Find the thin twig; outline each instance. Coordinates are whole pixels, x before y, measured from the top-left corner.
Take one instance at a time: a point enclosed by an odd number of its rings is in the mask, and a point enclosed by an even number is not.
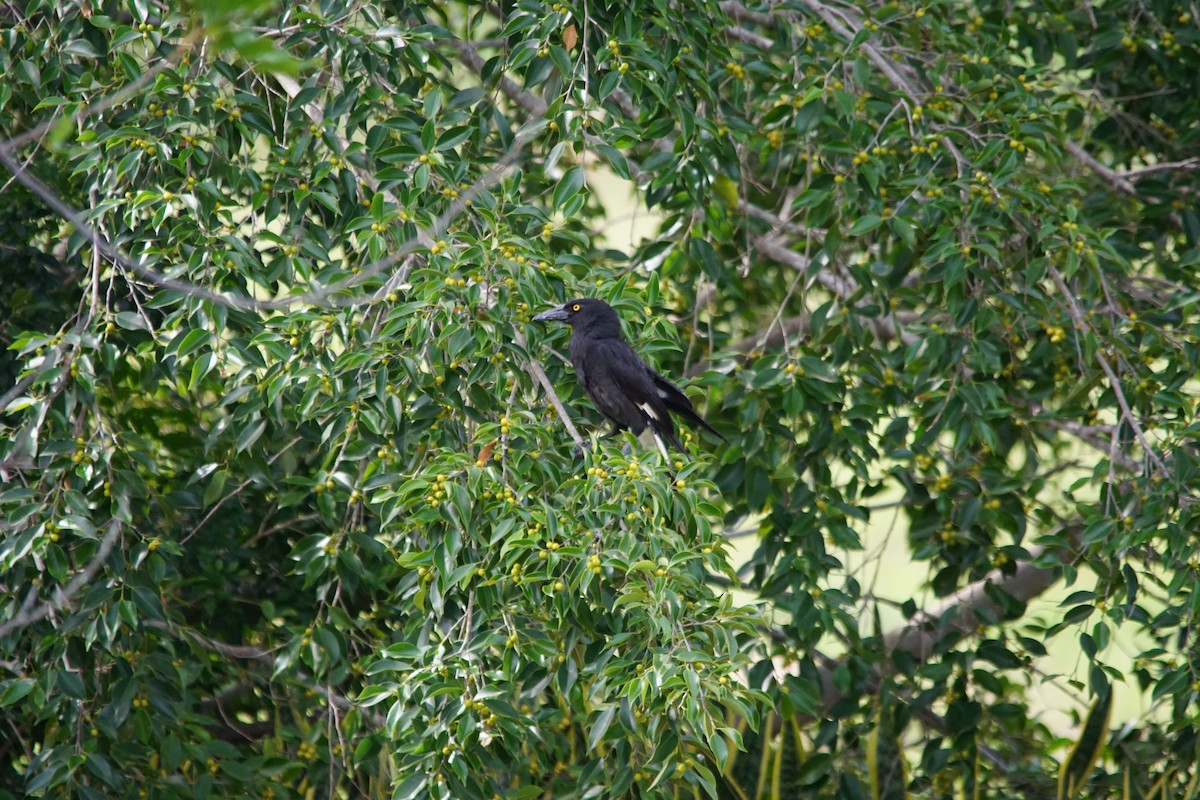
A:
[[[178,544],[184,544],[193,537],[226,502],[239,494],[251,483],[257,478],[251,477],[244,481],[231,492],[220,499],[193,528],[193,529],[180,540]],[[303,438],[298,435],[285,445],[268,460],[268,465],[273,465],[276,461]]]
[[[525,363],[525,368],[542,386],[564,425],[572,437],[575,443],[581,450],[585,448],[585,441],[570,418],[553,385],[540,365],[536,360],[531,359]],[[524,333],[517,329],[514,336],[515,343],[523,349],[528,349]]]
[[[1103,164],[1086,151],[1083,147],[1072,141],[1067,141],[1065,145],[1068,152],[1075,158],[1093,171],[1112,187],[1121,193],[1132,196],[1137,196],[1137,191],[1133,184],[1122,174]]]
[[[75,114],[77,123],[93,113],[102,112],[119,104],[139,92],[164,70],[177,65],[181,57],[201,35],[201,31],[193,31],[163,59],[125,86],[108,96],[89,104]],[[57,122],[57,116],[51,116],[46,121],[7,140],[4,145],[13,150],[38,139],[50,130]]]
[[[1120,173],[1127,181],[1136,181],[1153,174],[1165,171],[1185,171],[1200,168],[1200,158],[1190,158],[1182,161],[1158,163],[1128,170]]]
[[[119,501],[118,514],[113,517],[96,553],[83,569],[65,587],[56,591],[53,598],[18,612],[12,619],[0,624],[0,639],[18,629],[40,621],[67,605],[78,592],[91,583],[110,554],[125,528],[125,520],[128,516],[128,501],[123,498]]]
[[[193,629],[175,625],[159,620],[149,620],[146,625],[172,635],[188,639],[205,648],[228,658],[253,662],[262,666],[273,668],[275,664],[275,658],[270,652],[257,647],[225,643],[211,638]],[[298,676],[303,685],[315,692],[340,709],[349,710],[359,708],[354,701],[314,682],[311,677],[299,672]],[[383,727],[385,723],[384,717],[365,709],[358,709],[363,717],[377,727]]]
[[[1103,350],[1098,350],[1095,359],[1107,376],[1124,420],[1129,423],[1148,457],[1163,474],[1170,475],[1170,471],[1163,462],[1154,448],[1150,445],[1121,388],[1119,378],[1105,357]],[[1083,313],[1061,274],[1056,267],[1050,266],[1049,271],[1067,306],[1068,313],[1080,331],[1088,327]]]

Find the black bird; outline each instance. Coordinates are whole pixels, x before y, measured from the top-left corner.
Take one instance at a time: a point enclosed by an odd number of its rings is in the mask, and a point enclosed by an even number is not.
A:
[[[669,412],[674,412],[692,424],[705,428],[724,440],[723,436],[696,413],[690,400],[680,389],[649,367],[622,338],[619,318],[614,309],[602,300],[585,298],[570,301],[560,307],[543,312],[534,317],[533,321],[563,321],[572,327],[569,349],[573,366],[580,383],[597,408],[612,424],[612,430],[601,438],[611,438],[626,429],[639,436],[649,427],[662,454],[668,456],[664,441],[683,451]]]

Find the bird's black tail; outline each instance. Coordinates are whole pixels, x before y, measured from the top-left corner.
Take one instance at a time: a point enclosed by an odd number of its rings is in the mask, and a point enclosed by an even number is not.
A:
[[[665,445],[669,445],[681,452],[686,452],[674,428],[672,421],[668,416],[665,420],[651,419],[649,425],[660,451],[665,459],[668,458]]]
[[[654,384],[667,409],[679,415],[691,424],[705,429],[716,435],[721,441],[726,441],[725,437],[696,412],[689,398],[677,387],[658,374],[654,374]],[[664,436],[678,449],[683,449],[674,431],[673,426],[668,419],[666,423],[667,432]]]

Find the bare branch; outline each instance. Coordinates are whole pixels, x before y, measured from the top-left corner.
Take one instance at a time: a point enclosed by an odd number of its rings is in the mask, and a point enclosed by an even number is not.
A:
[[[725,34],[731,38],[754,46],[762,50],[768,50],[774,45],[774,41],[769,38],[760,35],[739,26],[730,26],[725,29]]]
[[[526,370],[540,383],[547,394],[560,419],[571,435],[575,443],[581,450],[585,448],[585,441],[574,424],[571,420],[552,383],[540,365],[531,358],[525,365]],[[527,343],[523,333],[519,329],[515,333],[515,342],[523,349],[527,349]]]
[[[1037,421],[1052,429],[1072,435],[1089,446],[1106,454],[1114,464],[1134,473],[1140,471],[1140,465],[1133,459],[1121,453],[1112,451],[1111,438],[1116,433],[1117,425],[1086,425],[1075,421],[1056,418],[1048,411],[1034,404],[1029,410],[1037,417]],[[1110,437],[1107,441],[1104,437]]]
[[[1081,146],[1069,140],[1065,145],[1067,150],[1071,155],[1098,175],[1115,190],[1126,195],[1137,196],[1137,190],[1125,176],[1098,161]]]
[[[771,14],[751,11],[737,0],[726,0],[719,4],[722,11],[739,21],[766,27],[773,25],[776,21],[776,17]]]
[[[1122,417],[1132,428],[1146,455],[1163,474],[1170,475],[1170,471],[1147,439],[1141,426],[1131,409],[1121,387],[1119,379],[1102,350],[1096,352],[1096,360],[1107,377],[1121,412]],[[1088,327],[1083,313],[1079,306],[1074,294],[1068,288],[1061,274],[1055,266],[1050,266],[1049,271],[1067,306],[1068,313],[1074,322],[1078,330],[1084,330]]]
[[[987,592],[990,585],[1023,603],[1027,603],[1047,590],[1057,578],[1058,571],[1034,566],[1033,561],[1045,552],[1045,548],[1031,548],[1030,559],[1018,564],[1010,576],[997,569],[983,579],[963,588],[933,608],[919,613],[905,625],[884,635],[884,647],[888,655],[897,651],[907,652],[922,662],[933,655],[938,644],[950,630],[973,636],[976,632],[984,612],[994,618],[1002,617],[1000,608]]]
[[[275,658],[270,652],[257,647],[242,645],[235,645],[213,639],[193,629],[173,625],[167,622],[155,620],[144,623],[148,626],[169,634],[190,640],[204,648],[228,658],[253,662],[264,667],[275,668]],[[386,723],[382,716],[366,709],[359,708],[354,701],[319,684],[308,676],[301,673],[300,678],[305,686],[323,697],[328,702],[339,709],[348,711],[357,708],[364,718],[377,727],[383,727]]]
[[[56,590],[54,597],[31,607],[22,609],[10,619],[0,624],[0,637],[44,619],[70,603],[75,595],[92,581],[112,551],[118,539],[123,533],[128,515],[128,501],[123,498],[119,501],[118,512],[109,523],[108,529],[93,557],[79,573],[73,577],[66,587]]]
[[[1120,174],[1128,181],[1136,181],[1154,174],[1165,171],[1189,171],[1200,167],[1200,158],[1190,158],[1182,161],[1158,163],[1128,170]]]
[[[509,171],[519,158],[526,144],[537,132],[527,129],[516,134],[510,148],[491,170],[458,195],[446,211],[441,214],[428,229],[387,256],[365,266],[356,274],[316,291],[274,300],[258,301],[248,297],[220,293],[190,282],[165,277],[140,261],[135,261],[124,254],[77,211],[64,201],[39,179],[18,162],[8,143],[0,143],[0,163],[23,185],[36,195],[55,213],[75,227],[81,235],[93,240],[95,246],[109,261],[135,274],[152,285],[196,297],[221,306],[261,312],[301,305],[322,305],[351,306],[377,302],[374,296],[330,300],[334,294],[362,283],[398,263],[421,247],[420,241],[436,239],[457,219],[478,196],[498,183]]]
[[[201,31],[193,31],[174,48],[170,54],[123,87],[112,94],[86,106],[76,114],[76,124],[94,113],[102,112],[119,104],[142,90],[167,68],[176,66],[182,57],[201,36]],[[6,141],[3,145],[13,151],[42,137],[58,123],[57,116],[52,116],[44,122]]]
[[[810,242],[822,243],[825,239],[826,234],[824,230],[805,227],[785,219],[767,210],[743,200],[739,200],[738,208],[751,217],[766,222],[771,225],[774,231],[781,231],[796,236],[801,237]]]

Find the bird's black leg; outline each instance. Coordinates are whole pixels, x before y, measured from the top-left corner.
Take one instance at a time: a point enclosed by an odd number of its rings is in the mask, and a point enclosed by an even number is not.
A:
[[[597,441],[607,440],[617,436],[623,432],[626,428],[614,422],[612,423],[611,430],[603,436],[599,437]],[[623,446],[622,451],[623,455],[628,456],[631,451],[630,445],[627,441]]]
[[[573,453],[576,458],[583,459],[585,451],[580,445],[576,444],[573,449]],[[614,436],[621,431],[618,427],[607,434],[596,439],[597,442]]]
[[[609,431],[596,439],[596,442],[603,441],[614,437],[623,432],[624,428],[614,422]],[[576,458],[584,458],[584,450],[580,445],[576,444],[573,449],[573,453]]]
[[[599,438],[598,441],[606,440],[614,437],[620,434],[625,429],[621,426],[613,423],[609,432]]]

